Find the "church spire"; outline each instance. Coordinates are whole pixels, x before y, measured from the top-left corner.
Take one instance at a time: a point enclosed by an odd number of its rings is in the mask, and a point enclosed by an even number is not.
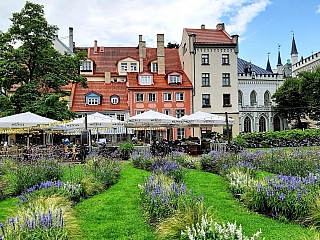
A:
[[[282,46],[278,44],[278,61],[277,66],[282,66],[281,58],[280,53],[280,48]]]
[[[293,35],[292,42],[291,55],[295,54],[299,54],[298,53],[295,41],[294,34]]]
[[[292,42],[291,55],[291,60],[292,64],[294,64],[298,62],[298,53],[295,41],[294,34],[293,32]]]
[[[269,54],[271,53],[268,53],[268,59],[267,63],[266,70],[272,73],[272,71],[269,59]]]

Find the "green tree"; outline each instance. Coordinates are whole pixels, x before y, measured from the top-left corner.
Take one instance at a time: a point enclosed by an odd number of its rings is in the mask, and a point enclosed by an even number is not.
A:
[[[309,103],[310,109],[309,117],[313,120],[319,121],[320,119],[320,71],[320,67],[313,71],[308,71],[300,72],[297,76],[301,79],[301,83],[300,90],[303,94],[304,100],[305,101]]]
[[[179,48],[179,44],[178,43],[174,43],[168,42],[167,46],[165,47],[170,48],[174,48],[178,49]]]
[[[29,2],[26,2],[24,8],[18,13],[14,13],[10,19],[12,23],[8,31],[4,33],[0,32],[0,86],[2,89],[1,93],[0,108],[2,111],[2,115],[8,115],[28,111],[47,117],[58,120],[74,118],[75,113],[69,110],[66,101],[61,99],[69,94],[60,88],[71,83],[75,84],[78,83],[87,88],[86,78],[79,75],[79,69],[82,61],[85,60],[85,53],[81,52],[73,56],[68,53],[61,54],[53,48],[53,42],[59,27],[48,24],[44,16],[44,6]],[[15,86],[17,88],[12,95],[10,90]],[[14,46],[19,45],[19,47]]]
[[[275,102],[277,104],[275,108],[277,112],[279,112],[282,116],[286,118],[290,121],[295,120],[299,129],[304,127],[300,119],[305,119],[309,112],[309,104],[304,97],[303,93],[301,91],[301,86],[302,80],[298,78],[290,78],[286,79],[282,86],[278,88],[276,92],[273,94],[272,98]]]

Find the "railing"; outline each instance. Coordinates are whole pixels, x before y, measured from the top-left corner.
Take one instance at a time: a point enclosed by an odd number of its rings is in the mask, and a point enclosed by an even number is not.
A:
[[[227,143],[212,143],[211,149],[215,151],[221,151],[226,152],[227,150]]]

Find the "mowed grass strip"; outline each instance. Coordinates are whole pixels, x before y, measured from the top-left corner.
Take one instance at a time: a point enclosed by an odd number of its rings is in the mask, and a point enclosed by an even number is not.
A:
[[[17,204],[19,200],[15,197],[11,198],[9,198],[2,200],[0,200],[0,222],[4,223],[9,217],[13,217],[15,216],[14,213],[16,209],[17,211],[18,206]]]
[[[318,239],[319,234],[317,234],[311,230],[292,223],[286,223],[268,218],[255,213],[250,212],[244,207],[239,204],[228,191],[228,184],[221,176],[210,173],[193,170],[186,175],[186,185],[189,189],[191,188],[196,196],[203,194],[207,205],[212,207],[212,210],[217,218],[216,221],[228,223],[228,221],[232,223],[236,220],[237,225],[241,224],[245,235],[251,236],[261,228],[262,232],[261,237],[265,237],[266,240],[274,239],[275,240],[304,240]]]
[[[130,163],[124,163],[119,182],[111,187],[103,193],[88,199],[76,205],[75,209],[77,213],[76,217],[84,234],[84,239],[150,239],[156,239],[153,228],[147,224],[143,216],[139,201],[139,191],[138,184],[143,184],[143,179],[149,175],[148,172],[134,168]]]

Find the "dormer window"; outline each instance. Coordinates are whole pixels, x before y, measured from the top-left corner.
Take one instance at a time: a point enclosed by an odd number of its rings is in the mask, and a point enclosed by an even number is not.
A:
[[[92,72],[92,62],[90,61],[83,61],[81,66],[80,67],[80,71],[83,72]]]
[[[116,95],[114,95],[110,97],[110,102],[113,104],[118,104],[120,100],[118,96]]]
[[[170,75],[169,78],[169,84],[176,84],[181,83],[181,79],[180,75]]]
[[[139,80],[140,85],[152,85],[153,81],[152,80],[152,76],[150,75],[140,75]]]
[[[97,93],[92,91],[92,92],[89,93],[85,95],[85,101],[87,105],[99,105],[101,102],[101,97],[103,96]]]

